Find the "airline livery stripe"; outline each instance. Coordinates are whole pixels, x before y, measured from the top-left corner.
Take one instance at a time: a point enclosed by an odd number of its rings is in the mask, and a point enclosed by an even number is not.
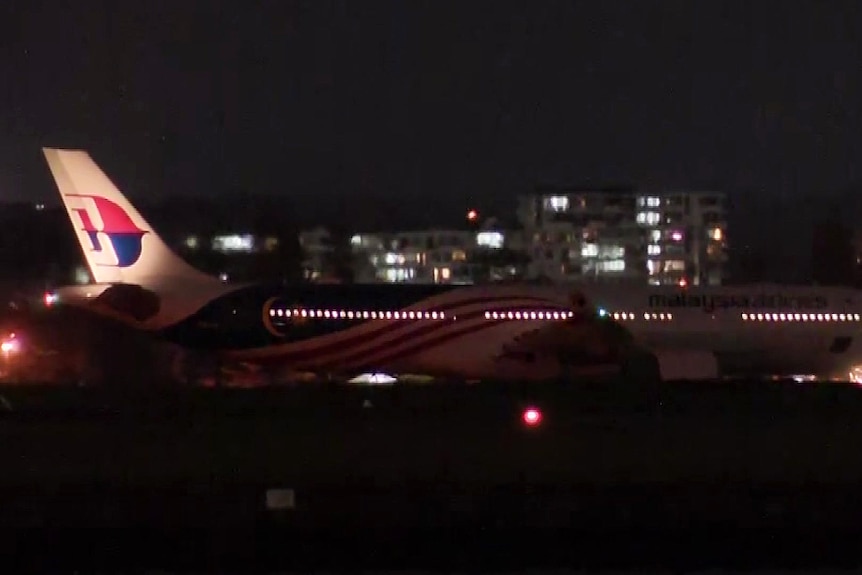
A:
[[[384,366],[396,360],[400,360],[448,343],[458,338],[478,333],[491,328],[499,326],[496,322],[482,322],[464,326],[450,332],[436,335],[421,342],[417,342],[396,351],[372,358],[367,358],[363,363],[350,366],[358,372],[374,369],[379,366]]]
[[[432,323],[414,323],[409,332],[398,334],[382,334],[369,340],[365,340],[347,349],[343,348],[334,354],[338,358],[348,351],[352,354],[347,358],[342,358],[338,361],[348,361],[358,356],[364,356],[375,353],[382,349],[390,349],[395,346],[414,341],[452,326],[462,325],[466,322],[478,319],[484,323],[493,324],[499,324],[501,320],[490,320],[485,317],[486,313],[518,311],[524,309],[522,305],[506,305],[487,308],[463,314],[459,317],[457,322],[447,321]],[[547,306],[545,307],[536,307],[535,311],[560,312],[562,308]],[[320,361],[331,362],[333,358],[333,354],[320,356]]]
[[[398,334],[398,338],[389,338],[384,334],[378,334],[370,338],[364,338],[349,345],[343,345],[336,351],[322,355],[311,349],[291,351],[287,353],[277,353],[260,358],[267,363],[290,360],[300,363],[307,368],[325,365],[348,365],[359,360],[367,361],[382,352],[398,355],[403,347],[424,347],[427,341],[436,341],[433,336],[452,329],[458,331],[478,321],[478,325],[492,327],[501,325],[501,320],[489,320],[484,317],[486,312],[508,313],[523,310],[524,305],[513,305],[509,304],[474,311],[460,316],[457,322],[447,321],[428,323],[411,322],[407,324],[411,328],[408,332]],[[569,311],[561,306],[545,305],[535,311]]]
[[[301,360],[312,356],[316,359],[328,362],[347,353],[367,353],[381,345],[391,345],[393,341],[412,339],[455,324],[452,318],[435,321],[395,321],[384,328],[361,334],[353,335],[336,343],[324,346],[314,345],[316,340],[326,336],[319,336],[311,340],[257,350],[265,361]],[[482,321],[491,322],[495,321],[485,319],[484,314],[488,312],[497,312],[520,311],[524,309],[524,304],[517,300],[497,306],[478,309],[453,315],[457,317],[457,323],[481,317]],[[540,308],[552,311],[564,311],[563,307],[549,306]],[[363,326],[348,330],[354,332]],[[539,307],[532,305],[538,312]],[[460,308],[453,308],[454,312]]]
[[[450,322],[427,325],[395,341],[380,341],[380,337],[375,339],[372,346],[361,349],[352,348],[347,356],[336,359],[330,358],[321,359],[327,363],[335,363],[345,365],[349,365],[357,361],[370,360],[381,353],[391,353],[395,355],[400,354],[400,349],[406,346],[418,345],[423,346],[427,338],[447,331],[456,330],[477,321],[482,325],[494,326],[500,325],[500,321],[489,320],[485,318],[486,311],[502,313],[521,310],[522,306],[501,306],[490,309],[485,309],[464,315],[456,322]],[[549,308],[540,308],[535,311],[560,311],[559,308]]]
[[[425,320],[364,320],[358,324],[333,333],[317,336],[311,339],[288,343],[278,346],[280,358],[285,359],[309,353],[322,354],[338,353],[347,347],[351,347],[390,334],[409,338],[409,332],[429,325]],[[564,306],[550,302],[545,298],[530,296],[500,296],[471,298],[435,306],[418,302],[400,311],[423,308],[436,311],[445,311],[447,315],[456,314],[464,308],[480,304],[506,303],[510,306],[516,306],[519,311],[528,306],[534,307],[538,304],[554,306],[556,311],[572,311]],[[451,323],[452,318],[437,320],[435,325]],[[494,311],[484,306],[480,312]],[[305,321],[336,321],[326,320],[309,319]],[[386,322],[380,326],[381,321]]]

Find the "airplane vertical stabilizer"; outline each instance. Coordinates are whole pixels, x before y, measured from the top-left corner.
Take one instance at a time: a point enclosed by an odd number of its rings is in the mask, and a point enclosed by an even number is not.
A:
[[[44,148],[43,151],[96,283],[125,283],[145,286],[154,281],[177,280],[185,282],[206,283],[218,282],[217,278],[205,274],[195,269],[170,250],[154,230],[85,151]]]

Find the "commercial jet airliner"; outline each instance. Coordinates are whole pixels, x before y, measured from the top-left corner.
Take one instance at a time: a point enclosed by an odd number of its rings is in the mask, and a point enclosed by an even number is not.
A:
[[[85,306],[189,349],[216,354],[227,360],[273,369],[348,375],[371,371],[479,378],[546,379],[573,370],[586,373],[618,365],[624,342],[598,318],[580,294],[533,286],[356,285],[318,284],[279,286],[227,283],[196,270],[171,251],[152,228],[85,151],[43,149],[96,284],[58,288],[56,298],[67,304]],[[563,344],[578,342],[571,353],[561,353]]]
[[[96,283],[58,289],[58,301],[86,307],[183,346],[257,368],[346,375],[374,371],[471,378],[532,379],[587,376],[619,372],[666,379],[698,379],[730,374],[812,374],[855,378],[862,374],[862,345],[857,335],[862,325],[862,298],[856,290],[764,285],[729,287],[654,288],[588,284],[570,290],[531,286],[364,285],[315,284],[283,286],[226,283],[196,270],[174,254],[85,151],[43,150]]]

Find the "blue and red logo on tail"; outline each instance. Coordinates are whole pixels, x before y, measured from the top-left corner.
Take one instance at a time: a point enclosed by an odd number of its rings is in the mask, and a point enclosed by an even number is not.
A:
[[[91,243],[93,251],[103,256],[105,261],[97,263],[100,265],[124,268],[132,266],[139,260],[142,253],[142,238],[147,232],[137,227],[125,210],[112,201],[100,196],[80,194],[66,194],[67,197],[74,198],[91,199],[102,226],[97,226],[94,222],[87,203],[71,208],[80,218],[81,230],[86,233]],[[105,248],[100,238],[107,237],[110,244],[110,251]]]

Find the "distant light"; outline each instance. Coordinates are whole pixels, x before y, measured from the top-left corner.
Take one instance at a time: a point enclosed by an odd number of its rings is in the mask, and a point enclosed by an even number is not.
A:
[[[0,344],[0,349],[4,354],[8,354],[17,352],[19,348],[19,342],[13,339],[5,341]]]
[[[688,283],[687,279],[685,278],[681,278],[678,283],[680,287],[687,287]]]
[[[219,279],[223,282],[228,282],[229,278],[228,274],[226,273],[222,273],[219,275]]]
[[[540,424],[542,420],[542,413],[538,408],[530,407],[525,409],[522,416],[523,421],[527,426],[534,427]]]
[[[467,212],[467,217],[468,221],[476,221],[478,218],[478,214],[477,210],[473,209],[472,209]]]
[[[607,310],[603,308],[599,308],[598,311],[598,315],[601,317],[606,317],[608,314]]]
[[[49,292],[44,295],[44,303],[48,308],[57,302],[57,295]]]
[[[673,233],[672,231],[671,237],[673,241],[681,241],[683,237],[682,232],[678,231],[674,231]]]

